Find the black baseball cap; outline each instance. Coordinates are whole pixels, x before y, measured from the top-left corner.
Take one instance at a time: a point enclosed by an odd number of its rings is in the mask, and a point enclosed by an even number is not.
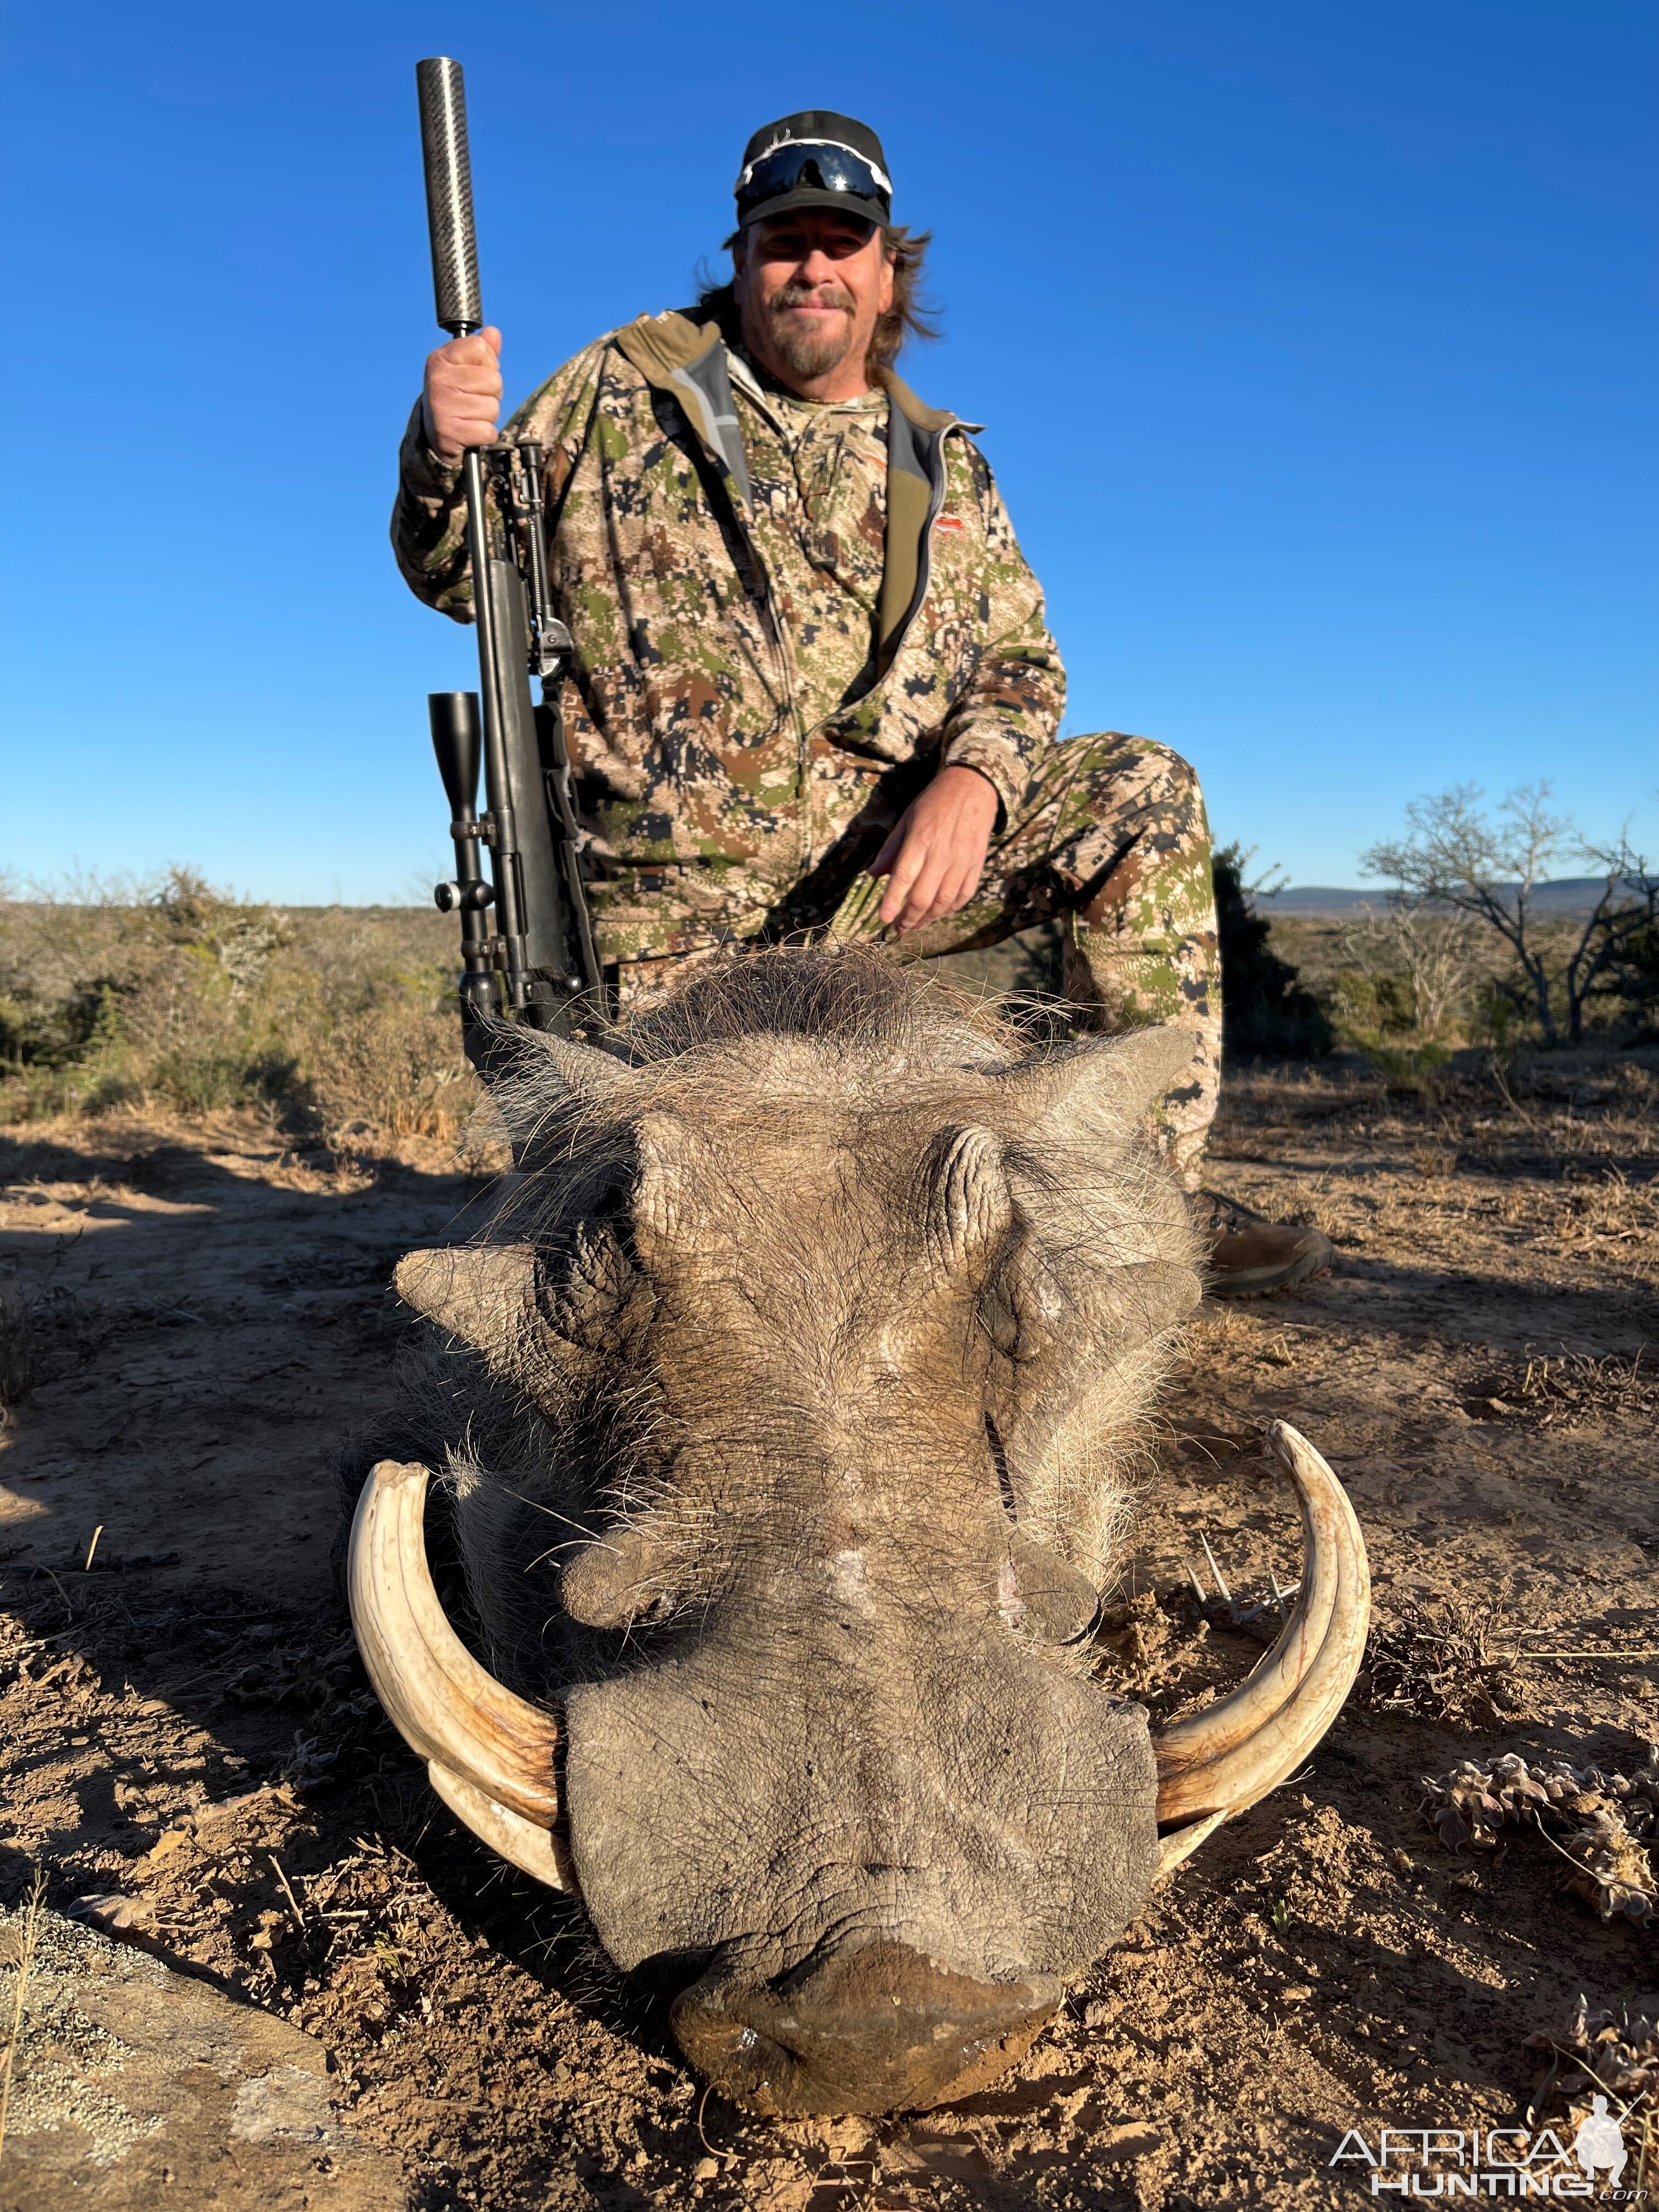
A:
[[[891,221],[891,185],[881,143],[875,132],[857,120],[831,111],[802,111],[762,127],[748,141],[735,190],[739,227],[803,207],[829,208],[884,227]]]

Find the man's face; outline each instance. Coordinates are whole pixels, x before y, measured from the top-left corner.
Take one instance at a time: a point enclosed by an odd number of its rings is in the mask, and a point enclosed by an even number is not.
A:
[[[865,362],[878,319],[892,305],[893,274],[876,226],[825,209],[808,209],[761,221],[744,232],[735,283],[745,344],[758,361],[781,380],[814,398],[845,398],[866,390]]]

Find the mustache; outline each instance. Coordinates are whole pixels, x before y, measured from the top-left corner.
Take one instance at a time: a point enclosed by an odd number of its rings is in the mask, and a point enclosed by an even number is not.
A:
[[[855,304],[850,292],[832,283],[818,286],[802,283],[787,283],[773,295],[769,305],[768,313],[775,316],[795,307],[811,304],[853,313]]]

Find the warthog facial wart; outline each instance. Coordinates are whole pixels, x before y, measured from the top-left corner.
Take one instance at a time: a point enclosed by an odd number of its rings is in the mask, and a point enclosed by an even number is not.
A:
[[[1234,1692],[1154,1736],[1144,1710],[1091,1679],[1092,1626],[1122,1547],[1127,1499],[1174,1334],[1200,1296],[1196,1242],[1183,1198],[1141,1135],[1146,1110],[1185,1065],[1188,1034],[1155,1027],[1042,1052],[878,956],[831,951],[771,952],[707,969],[593,1048],[520,1033],[494,1085],[516,1162],[488,1240],[404,1260],[398,1290],[436,1324],[399,1457],[376,1464],[362,1491],[349,1553],[353,1618],[371,1680],[444,1801],[497,1852],[544,1881],[574,1891],[617,1966],[672,1996],[673,2030],[690,2060],[730,2096],[770,2112],[878,2112],[969,2095],[1018,2060],[1077,1976],[1112,1946],[1156,1881],[1218,1826],[1295,1771],[1339,1711],[1363,1652],[1370,1595],[1363,1543],[1348,1502],[1316,1450],[1281,1424],[1268,1441],[1301,1500],[1306,1565],[1279,1642]],[[451,1523],[471,1606],[470,1649],[438,1600],[423,1523],[430,1490]]]

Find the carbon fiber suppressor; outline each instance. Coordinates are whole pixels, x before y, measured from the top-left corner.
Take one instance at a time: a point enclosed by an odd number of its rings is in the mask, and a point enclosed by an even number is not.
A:
[[[434,58],[417,61],[416,74],[437,323],[454,337],[481,329],[483,323],[462,65],[450,58]]]

